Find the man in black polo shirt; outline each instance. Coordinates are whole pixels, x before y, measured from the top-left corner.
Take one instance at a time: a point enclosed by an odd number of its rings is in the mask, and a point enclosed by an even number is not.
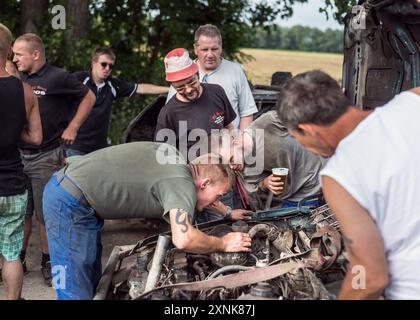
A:
[[[13,46],[14,56],[13,60],[16,64],[19,71],[23,73],[22,80],[30,85],[38,99],[43,130],[43,140],[40,146],[25,144],[20,146],[24,170],[30,180],[33,192],[34,209],[40,225],[40,230],[42,253],[41,271],[47,284],[51,284],[51,275],[48,246],[42,208],[42,196],[45,185],[53,173],[61,167],[64,159],[62,149],[60,145],[60,139],[65,144],[71,144],[75,141],[78,130],[89,114],[95,101],[95,97],[93,93],[70,73],[64,70],[55,67],[46,62],[45,48],[41,39],[36,34],[25,34],[17,38]],[[30,215],[25,218],[25,235],[21,259],[24,261],[32,225]],[[71,99],[78,99],[80,103],[77,112],[67,126],[67,121]]]
[[[74,144],[70,145],[66,152],[67,156],[78,155],[82,155],[108,146],[107,139],[108,129],[112,106],[114,100],[124,97],[132,97],[135,93],[140,94],[163,94],[168,92],[169,88],[145,83],[138,84],[134,83],[129,83],[124,80],[111,76],[112,70],[115,64],[116,58],[115,54],[111,48],[105,47],[99,47],[93,50],[92,57],[91,71],[80,71],[73,74],[96,94],[96,102],[89,116],[80,128]]]

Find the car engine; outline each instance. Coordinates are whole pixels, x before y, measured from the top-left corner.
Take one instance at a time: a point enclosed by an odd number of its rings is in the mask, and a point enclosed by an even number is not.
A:
[[[116,254],[111,256],[97,291],[96,299],[111,299],[124,300],[137,299],[166,300],[228,300],[267,299],[271,300],[333,299],[345,275],[347,264],[346,254],[342,249],[342,241],[338,224],[327,205],[305,213],[294,211],[285,213],[272,208],[263,214],[256,214],[252,220],[235,222],[222,220],[198,225],[201,230],[209,235],[220,236],[232,231],[247,232],[252,239],[252,253],[228,253],[196,254],[183,251],[172,246],[169,233],[164,233],[141,241],[136,245],[125,250],[121,248],[114,250]]]

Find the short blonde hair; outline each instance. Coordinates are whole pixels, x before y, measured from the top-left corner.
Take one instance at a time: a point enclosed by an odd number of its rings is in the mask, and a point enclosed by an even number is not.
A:
[[[31,53],[36,50],[38,50],[44,57],[45,55],[45,47],[42,39],[37,35],[33,33],[27,33],[25,34],[20,36],[14,41],[16,42],[21,41],[25,41],[29,44],[32,51]]]
[[[1,58],[5,58],[8,56],[11,46],[13,38],[12,34],[10,31],[4,24],[0,23],[0,56]]]
[[[191,161],[190,164],[198,178],[204,178],[209,177],[215,182],[222,182],[226,181],[229,185],[229,189],[232,188],[234,181],[234,174],[232,170],[228,164],[224,164],[223,158],[220,155],[212,153],[201,155],[201,156]]]

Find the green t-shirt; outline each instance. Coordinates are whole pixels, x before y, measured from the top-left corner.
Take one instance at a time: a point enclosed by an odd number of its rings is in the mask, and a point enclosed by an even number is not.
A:
[[[99,216],[104,219],[120,219],[141,218],[146,217],[155,218],[164,217],[171,209],[178,208],[186,210],[193,219],[196,202],[196,191],[190,170],[182,156],[175,148],[167,144],[148,142],[133,142],[102,149],[83,156],[74,156],[67,159],[68,165],[65,172],[77,185],[83,192],[89,203]]]

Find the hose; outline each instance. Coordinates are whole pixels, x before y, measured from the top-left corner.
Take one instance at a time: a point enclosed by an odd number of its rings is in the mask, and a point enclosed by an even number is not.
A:
[[[212,279],[223,273],[227,272],[238,271],[244,271],[249,270],[255,268],[253,267],[248,267],[240,265],[228,265],[230,266],[225,266],[217,270],[212,274],[208,277],[208,279]]]

